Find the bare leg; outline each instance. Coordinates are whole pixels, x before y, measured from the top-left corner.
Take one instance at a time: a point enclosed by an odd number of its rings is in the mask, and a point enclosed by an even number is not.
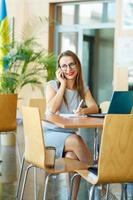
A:
[[[66,139],[65,144],[64,153],[65,151],[65,157],[73,158],[74,159],[79,160],[88,164],[92,164],[92,157],[90,152],[83,140],[79,135],[74,134],[70,136]],[[79,188],[80,181],[80,177],[76,177],[74,183],[73,188],[72,199],[75,200],[77,199],[77,196]]]
[[[79,135],[73,134],[71,135],[66,139],[65,144],[64,151],[65,153],[69,152],[73,152],[76,156],[78,159],[79,160],[86,163],[91,165],[93,162],[92,156],[90,151],[87,146],[83,140]]]
[[[81,179],[79,175],[78,177],[76,177],[73,184],[72,199],[75,200],[77,199],[78,192],[80,183],[80,179]],[[72,152],[67,152],[65,155],[65,157],[72,158],[73,159],[78,160],[77,156]],[[69,178],[70,180],[69,173],[67,176],[67,181],[69,189],[69,193],[70,191],[70,183],[69,185],[70,181]]]

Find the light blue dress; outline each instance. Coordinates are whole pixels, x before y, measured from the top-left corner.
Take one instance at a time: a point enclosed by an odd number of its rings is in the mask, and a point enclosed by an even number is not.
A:
[[[66,129],[58,127],[51,123],[45,122],[43,127],[44,129],[44,137],[45,145],[48,146],[52,146],[56,147],[56,157],[62,157],[63,153],[64,145],[66,138],[72,134],[73,134],[79,129]],[[59,110],[58,114],[69,114],[73,113],[73,110],[76,109],[81,99],[80,98],[76,90],[74,90],[66,89],[65,93],[65,97],[67,101],[68,105],[68,106],[63,102]],[[50,84],[52,88],[56,91],[58,90],[58,86],[56,80],[51,80],[53,81],[50,81],[46,84]],[[46,113],[50,113],[49,112],[46,107]],[[46,95],[47,93],[47,86],[46,88]]]

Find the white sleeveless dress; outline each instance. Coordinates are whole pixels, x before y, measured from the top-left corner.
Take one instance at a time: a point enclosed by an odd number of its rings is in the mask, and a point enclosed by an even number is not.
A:
[[[56,147],[56,157],[62,157],[63,155],[64,144],[67,137],[76,132],[77,132],[78,129],[66,129],[58,127],[51,123],[45,122],[43,126],[44,130],[44,141],[46,146],[52,146]],[[69,114],[73,113],[73,110],[76,109],[81,99],[80,98],[76,90],[74,90],[66,89],[65,94],[66,99],[68,104],[68,106],[63,102],[58,112],[58,114]],[[56,80],[51,80],[53,81],[50,81],[46,84],[50,84],[52,88],[56,91],[58,90],[58,86]],[[49,112],[46,107],[46,113],[50,113]],[[46,88],[46,95],[47,93],[47,86]]]

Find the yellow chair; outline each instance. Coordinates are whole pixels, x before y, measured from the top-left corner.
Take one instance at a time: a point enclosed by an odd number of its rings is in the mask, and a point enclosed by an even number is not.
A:
[[[24,130],[25,146],[25,150],[23,158],[23,160],[21,168],[21,173],[23,170],[24,161],[28,162],[28,166],[25,171],[25,174],[22,187],[20,198],[17,196],[19,200],[22,200],[24,195],[24,191],[26,183],[27,176],[30,169],[30,168],[35,167],[43,169],[46,173],[46,177],[44,195],[44,199],[46,199],[46,193],[48,181],[50,176],[53,175],[63,173],[74,172],[74,170],[81,169],[87,169],[88,167],[89,166],[79,161],[70,159],[68,158],[64,158],[56,159],[55,162],[55,167],[53,168],[47,168],[45,165],[45,147],[42,128],[38,108],[34,107],[23,107],[22,109],[23,123]]]
[[[45,112],[46,104],[46,99],[44,98],[31,98],[29,101],[29,106],[34,107],[38,107],[39,109],[40,117],[43,121]]]
[[[89,200],[93,199],[92,198],[95,187],[96,186],[100,184],[119,183],[132,183],[133,181],[133,144],[132,145],[133,137],[133,114],[110,114],[105,117],[105,118],[102,135],[101,140],[100,152],[99,157],[98,166],[96,170],[94,167],[87,170],[76,170],[77,174],[78,175],[79,175],[92,185],[90,192],[90,196]]]
[[[37,107],[39,110],[41,120],[44,120],[45,111],[46,107],[46,99],[44,98],[33,98],[29,99],[29,106],[33,107]],[[34,172],[34,195],[36,199],[37,197],[37,171],[35,167]]]
[[[27,104],[31,107],[37,107],[39,110],[39,112],[41,120],[45,119],[44,118],[45,111],[46,105],[46,99],[44,98],[31,98],[30,100],[29,98],[29,103]],[[34,171],[34,195],[37,199],[37,172],[35,168]],[[20,183],[22,175],[22,171],[20,170],[18,181],[18,185],[17,194],[16,193],[17,197],[19,192],[20,187]],[[24,162],[23,158],[21,162],[24,164],[22,165],[26,164],[22,162]],[[22,106],[21,107],[22,109]]]

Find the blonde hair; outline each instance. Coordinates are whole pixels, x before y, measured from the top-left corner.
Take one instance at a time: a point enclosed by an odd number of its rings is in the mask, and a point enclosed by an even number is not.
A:
[[[65,56],[67,56],[72,57],[78,69],[78,73],[75,81],[75,85],[74,85],[78,92],[78,94],[80,97],[80,98],[85,100],[85,95],[84,86],[82,72],[81,63],[77,55],[73,52],[69,50],[62,52],[58,57],[58,67],[60,67],[60,59]],[[60,86],[60,83],[58,83],[58,86]],[[64,97],[65,103],[66,101]]]

